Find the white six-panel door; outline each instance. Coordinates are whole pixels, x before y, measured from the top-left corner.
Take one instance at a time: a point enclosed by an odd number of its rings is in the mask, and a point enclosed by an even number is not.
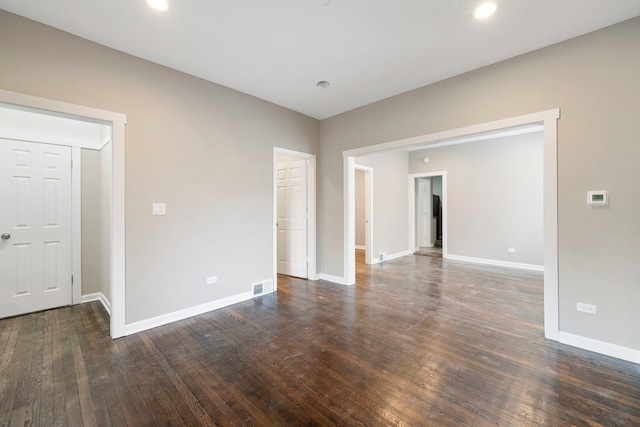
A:
[[[307,279],[307,181],[306,160],[297,160],[289,162],[277,164],[277,269],[279,274],[290,275]]]
[[[22,314],[72,304],[71,267],[71,147],[0,139],[0,235],[0,318]]]

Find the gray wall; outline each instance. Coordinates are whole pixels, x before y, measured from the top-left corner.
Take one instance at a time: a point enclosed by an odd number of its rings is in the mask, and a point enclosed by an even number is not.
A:
[[[102,287],[101,260],[102,255],[101,228],[101,191],[100,187],[101,179],[100,152],[95,150],[81,149],[82,171],[81,202],[82,228],[82,294],[86,295],[101,292]]]
[[[358,165],[371,167],[373,179],[373,210],[372,215],[373,219],[372,236],[373,243],[372,252],[372,260],[378,260],[380,252],[385,252],[389,256],[410,250],[409,238],[408,213],[408,188],[409,154],[405,151],[392,151],[372,154],[356,158],[355,163]]]
[[[111,144],[109,143],[101,151],[86,149],[82,149],[82,185],[81,189],[82,229],[82,295],[86,295],[101,292],[110,302],[110,226],[111,196]]]
[[[5,12],[0,12],[0,83],[3,89],[127,114],[125,158],[126,250],[126,320],[128,324],[249,291],[251,283],[273,278],[272,215],[272,146],[318,154],[319,127],[317,120],[255,98],[122,53]],[[151,216],[152,202],[167,202],[167,216]],[[218,276],[217,285],[206,285],[206,276]]]
[[[366,226],[365,194],[365,172],[361,170],[356,170],[355,173],[355,244],[358,246],[365,246],[366,242],[366,235],[365,230]]]
[[[410,154],[410,173],[447,171],[448,242],[448,255],[454,255],[536,265],[540,267],[543,263],[543,143],[541,132],[416,151]],[[506,248],[515,248],[517,253],[509,253]],[[430,162],[426,164],[421,160],[429,156]]]
[[[636,266],[640,255],[640,229],[638,192],[640,147],[638,143],[640,99],[640,17],[617,25],[381,101],[322,121],[319,205],[320,241],[320,271],[341,276],[343,269],[343,186],[342,151],[346,150],[556,108],[561,108],[561,118],[558,122],[559,318],[561,331],[640,350],[640,336],[637,332],[640,316],[637,303],[640,299],[640,269]],[[608,189],[611,200],[610,209],[594,210],[586,205],[586,191]],[[597,316],[576,312],[577,301],[598,305]]]

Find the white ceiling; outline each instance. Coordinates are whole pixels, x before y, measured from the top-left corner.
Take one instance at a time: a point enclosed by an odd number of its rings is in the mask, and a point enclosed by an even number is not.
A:
[[[319,6],[324,0],[170,0],[171,8],[166,14],[151,10],[143,0],[0,0],[0,8],[52,26],[113,48],[244,92],[316,118],[321,119],[579,35],[640,15],[640,0],[498,0],[498,13],[487,21],[475,21],[471,16],[472,10],[481,0],[334,0],[327,6]],[[315,86],[318,80],[331,81],[326,89]]]

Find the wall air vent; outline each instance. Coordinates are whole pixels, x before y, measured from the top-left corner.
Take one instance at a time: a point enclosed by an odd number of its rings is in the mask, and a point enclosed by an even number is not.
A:
[[[261,283],[259,284],[255,284],[253,287],[253,294],[254,296],[259,295],[263,293],[263,284]]]
[[[270,293],[274,291],[273,280],[265,280],[260,282],[254,283],[251,286],[251,290],[253,298],[254,297]]]

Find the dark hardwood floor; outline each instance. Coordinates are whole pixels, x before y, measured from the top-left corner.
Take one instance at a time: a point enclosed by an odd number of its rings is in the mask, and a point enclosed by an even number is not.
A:
[[[640,426],[640,366],[550,342],[543,338],[542,275],[535,273],[473,265],[422,256],[409,256],[373,266],[358,265],[358,285],[353,288],[280,276],[278,293],[114,341],[108,335],[108,317],[98,302],[0,320],[0,425],[141,426],[181,425],[260,426],[496,426]]]

